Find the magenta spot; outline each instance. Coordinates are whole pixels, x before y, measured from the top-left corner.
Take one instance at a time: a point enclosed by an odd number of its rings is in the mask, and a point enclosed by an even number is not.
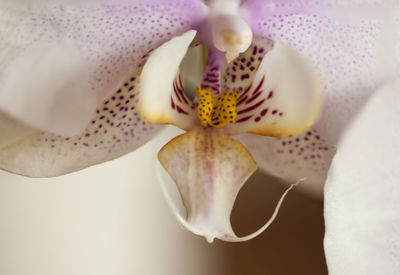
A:
[[[265,116],[267,114],[268,110],[268,108],[263,110],[262,110],[260,114],[262,115],[260,116]]]
[[[241,80],[244,80],[250,78],[250,75],[249,74],[245,74],[241,76]]]
[[[271,90],[268,95],[267,99],[268,99],[272,98],[274,94],[273,90]]]
[[[261,119],[261,117],[257,117],[253,120],[256,122],[259,122]]]
[[[273,110],[272,113],[272,115],[276,115],[278,111],[277,110]]]
[[[256,55],[257,54],[257,50],[258,50],[257,46],[254,46],[253,51],[253,53],[251,54]]]

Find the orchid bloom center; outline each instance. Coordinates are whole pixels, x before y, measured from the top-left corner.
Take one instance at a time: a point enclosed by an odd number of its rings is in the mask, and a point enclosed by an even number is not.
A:
[[[220,127],[234,122],[236,118],[237,114],[236,106],[237,102],[237,98],[239,93],[236,91],[233,92],[225,91],[216,97],[214,97],[211,91],[207,89],[202,89],[201,86],[197,86],[199,99],[198,110],[198,116],[203,126]]]

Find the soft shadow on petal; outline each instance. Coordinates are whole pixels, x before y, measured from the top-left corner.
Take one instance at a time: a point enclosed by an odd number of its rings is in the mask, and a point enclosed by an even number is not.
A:
[[[248,87],[244,86],[238,99],[236,123],[226,126],[226,131],[232,135],[248,132],[256,134],[272,136],[285,136],[302,133],[314,124],[319,116],[321,110],[322,96],[322,87],[318,75],[306,58],[297,52],[294,48],[284,44],[278,40],[274,40],[273,46],[263,57],[258,69],[254,69],[250,74],[245,74],[241,67],[250,67],[253,59],[260,58],[256,54],[264,52],[268,50],[260,45],[253,45],[248,51],[255,54],[247,58],[239,56],[236,61],[241,63],[231,70],[224,85],[231,91],[235,85],[236,79],[251,78],[251,82]]]
[[[377,88],[395,75],[399,76],[400,68],[400,32],[398,32],[400,25],[399,15],[400,9],[398,1],[274,1],[269,5],[258,1],[250,0],[246,2],[249,7],[249,19],[254,19],[253,29],[257,34],[272,38],[277,37],[293,46],[310,58],[311,62],[320,73],[325,92],[325,102],[321,122],[318,126],[318,130],[331,144],[335,144],[351,118],[357,114],[369,97]],[[336,10],[343,11],[334,16],[332,12]],[[275,10],[269,14],[266,9]]]
[[[78,49],[74,47],[72,41],[64,40],[52,43],[36,42],[34,46],[30,47],[8,64],[6,69],[0,76],[0,109],[12,116],[36,128],[66,136],[71,136],[81,133],[87,126],[99,100],[96,95],[91,89],[88,81],[90,77],[89,72],[94,69],[80,56]]]
[[[13,143],[27,136],[36,132],[36,130],[18,121],[17,121],[2,113],[0,113],[0,149]]]
[[[298,185],[297,189],[304,191],[313,197],[322,199],[324,183],[327,175],[331,160],[335,152],[335,148],[328,144],[324,138],[318,134],[316,130],[311,129],[303,134],[289,137],[277,138],[247,134],[235,136],[235,139],[239,140],[249,151],[256,161],[260,169],[264,172],[282,179],[288,184],[292,184],[298,180],[304,178],[304,181]]]
[[[199,127],[175,138],[162,148],[159,153],[159,159],[161,163],[177,184],[187,212],[186,223],[194,233],[205,236],[210,242],[215,238],[232,238],[236,237],[231,227],[230,220],[231,211],[238,192],[245,182],[254,172],[257,166],[252,157],[242,145],[225,134],[221,131],[210,128]]]
[[[85,3],[53,1],[33,1],[29,3],[18,1],[1,2],[0,7],[0,63],[0,109],[9,114],[36,127],[59,134],[71,136],[83,131],[95,108],[104,100],[113,94],[133,67],[137,65],[141,57],[167,40],[196,24],[204,18],[206,10],[204,4],[199,1],[157,1],[150,5],[145,1],[85,1]]]
[[[173,124],[181,128],[186,130],[191,128],[197,118],[195,106],[185,93],[179,71],[179,67],[186,53],[197,32],[191,29],[180,36],[175,37],[162,45],[150,53],[141,73],[139,81],[140,85],[140,90],[139,99],[141,103],[139,110],[148,122],[162,124]]]
[[[138,76],[147,57],[143,57],[138,66],[133,69],[121,86],[111,97],[103,102],[97,109],[88,126],[82,134],[71,137],[66,137],[46,132],[36,131],[30,135],[20,136],[15,136],[14,139],[9,138],[0,150],[0,168],[15,173],[27,176],[38,177],[56,176],[79,170],[95,164],[110,160],[132,151],[146,142],[153,137],[161,126],[146,123],[137,110],[139,104],[138,95],[140,91],[138,87]],[[6,133],[11,130],[14,124],[10,123],[0,125]]]
[[[400,118],[400,78],[377,91],[359,115],[351,124],[340,143],[329,173],[325,190],[325,219],[326,223],[325,250],[330,274],[350,275],[355,274],[397,274],[400,269],[400,184],[400,171],[399,167],[400,159],[400,146],[399,142],[400,130],[399,124]]]
[[[224,132],[210,128],[196,128],[175,138],[162,148],[158,155],[161,163],[157,162],[157,171],[160,183],[167,201],[176,217],[186,229],[196,234],[203,236],[211,243],[215,238],[231,242],[240,242],[249,240],[258,236],[270,226],[278,215],[279,210],[286,196],[293,187],[303,179],[297,181],[286,189],[277,203],[271,217],[266,221],[264,225],[253,233],[245,236],[237,237],[231,226],[230,217],[233,205],[240,189],[255,170],[256,164],[243,145],[227,136]]]

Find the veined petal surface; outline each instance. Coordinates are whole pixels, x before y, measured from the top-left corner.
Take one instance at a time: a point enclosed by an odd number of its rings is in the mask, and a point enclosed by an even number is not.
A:
[[[267,48],[269,44],[254,43],[246,53],[238,57],[227,70],[223,86],[232,91],[241,90],[237,104],[237,113],[236,122],[227,126],[226,130],[229,134],[250,133],[278,137],[302,133],[315,123],[320,114],[322,99],[322,88],[318,75],[307,60],[291,47],[283,44],[278,40],[274,40],[271,49]]]
[[[185,226],[194,233],[205,236],[211,242],[214,238],[227,239],[237,239],[230,225],[230,214],[237,195],[240,189],[245,182],[256,169],[257,165],[243,145],[227,136],[224,132],[217,129],[201,127],[196,127],[188,132],[173,139],[160,150],[158,158],[163,166],[175,181],[180,193],[187,212],[186,220],[182,221]]]
[[[347,130],[339,144],[337,152],[328,175],[325,191],[325,213],[326,231],[324,243],[329,273],[334,275],[367,274],[379,274],[386,275],[399,273],[400,269],[400,178],[400,145],[399,141],[400,131],[399,123],[400,117],[400,78],[376,92]]]
[[[322,187],[334,150],[324,139],[321,135],[314,130],[306,131],[319,116],[322,100],[322,89],[318,75],[304,57],[297,53],[295,48],[284,45],[278,41],[257,37],[248,51],[241,55],[228,66],[223,79],[223,89],[242,91],[238,101],[238,115],[235,123],[227,127],[229,133],[251,132],[273,136],[282,136],[281,139],[254,135],[240,135],[236,138],[241,141],[252,154],[263,171],[293,183],[300,179],[305,180],[298,188],[310,191],[313,195],[322,196]]]
[[[115,92],[135,65],[139,64],[139,58],[169,39],[196,24],[205,17],[206,8],[202,2],[193,0],[181,1],[123,1],[85,1],[81,3],[77,1],[3,1],[0,5],[0,62],[0,110],[32,125],[58,134],[71,136],[82,132],[99,104]]]
[[[321,76],[325,95],[325,102],[322,117],[317,129],[330,143],[335,144],[339,138],[342,131],[351,119],[360,109],[376,88],[387,80],[400,75],[400,18],[400,3],[395,0],[380,1],[370,0],[363,1],[353,0],[340,0],[318,1],[314,0],[298,1],[266,1],[247,0],[243,6],[243,13],[255,32],[260,35],[273,38],[279,38],[296,48],[309,58]]]

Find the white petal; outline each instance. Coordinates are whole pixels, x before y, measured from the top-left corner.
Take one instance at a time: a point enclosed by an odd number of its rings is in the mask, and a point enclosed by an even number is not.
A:
[[[86,3],[47,1],[28,3],[24,1],[0,3],[0,38],[2,42],[0,48],[0,109],[5,112],[36,127],[65,135],[73,135],[82,131],[92,115],[95,107],[111,95],[120,85],[133,66],[137,65],[139,58],[165,41],[196,23],[204,17],[206,9],[201,1],[158,1],[151,5],[144,1],[90,1]]]
[[[329,271],[331,275],[362,274],[397,274],[400,270],[400,187],[399,183],[400,175],[400,145],[399,141],[400,131],[399,123],[400,119],[400,79],[377,92],[368,103],[357,118],[353,121],[340,143],[328,176],[325,192],[325,213],[326,225],[325,248]]]
[[[147,124],[136,110],[139,104],[138,95],[138,76],[146,59],[144,57],[139,64],[127,77],[120,88],[108,99],[99,106],[86,129],[82,134],[71,137],[65,137],[46,132],[35,131],[27,134],[28,130],[16,125],[14,121],[0,120],[0,141],[4,144],[0,149],[0,168],[19,174],[35,177],[55,176],[79,170],[92,165],[116,158],[132,151],[153,137],[160,127]]]
[[[78,49],[74,47],[72,41],[65,40],[55,43],[37,43],[26,50],[7,65],[7,69],[0,76],[0,109],[12,116],[34,127],[53,132],[61,135],[70,136],[81,133],[86,127],[94,111],[99,100],[87,81],[90,76],[88,72],[93,69],[80,57]]]
[[[230,214],[238,192],[248,178],[256,168],[256,164],[251,156],[241,144],[233,140],[221,131],[210,128],[193,128],[187,133],[174,138],[159,151],[159,159],[162,165],[157,162],[157,170],[162,189],[169,205],[177,218],[185,228],[196,234],[204,236],[210,243],[216,238],[226,241],[237,242],[246,241],[256,237],[268,228],[277,216],[284,199],[295,184],[291,185],[283,194],[278,202],[270,219],[259,229],[253,233],[246,236],[236,237],[230,223]]]
[[[260,169],[269,174],[285,180],[285,183],[292,184],[300,179],[304,179],[302,183],[298,185],[297,189],[302,190],[317,198],[322,198],[323,194],[323,187],[335,149],[331,146],[314,130],[310,130],[301,135],[282,138],[277,138],[255,135],[240,135],[235,137],[247,148],[256,161]]]
[[[248,12],[246,18],[251,24],[255,33],[272,38],[277,37],[288,43],[310,58],[313,64],[320,73],[326,96],[322,118],[317,130],[332,144],[336,142],[350,120],[360,109],[376,88],[387,80],[400,73],[400,17],[400,6],[398,1],[353,0],[349,1],[319,1],[315,0],[299,1],[284,0],[263,2],[264,1],[248,0],[245,5]]]
[[[226,131],[231,135],[248,132],[258,134],[273,136],[282,136],[302,133],[314,124],[320,113],[322,93],[322,88],[317,74],[307,60],[291,47],[287,46],[276,40],[272,48],[266,53],[267,49],[254,45],[248,50],[251,56],[240,56],[234,61],[231,69],[227,73],[227,79],[225,85],[230,90],[234,90],[237,80],[242,87],[242,92],[238,98],[236,123],[226,126]],[[259,51],[265,54],[258,68],[253,70],[254,77],[252,79],[250,74],[241,69],[250,66],[252,60],[258,58]],[[250,87],[246,87],[241,80],[251,78]]]
[[[32,128],[26,125],[15,120],[4,114],[0,113],[0,148],[2,148],[6,146],[8,146],[12,143],[26,136],[35,132],[35,129]]]
[[[188,215],[182,219],[183,224],[194,233],[204,236],[211,242],[214,238],[227,239],[235,239],[236,236],[231,227],[230,220],[230,214],[238,192],[245,182],[256,169],[256,164],[245,148],[239,143],[229,137],[221,131],[212,128],[196,127],[188,132],[173,139],[160,150],[158,157],[162,165],[175,182],[178,188]]]
[[[183,129],[190,129],[197,117],[197,111],[193,103],[185,94],[179,72],[179,67],[186,53],[196,34],[196,31],[191,30],[170,40],[152,52],[144,66],[140,78],[140,87],[141,91],[139,98],[141,102],[140,109],[146,120],[153,123],[168,124],[174,124]]]

